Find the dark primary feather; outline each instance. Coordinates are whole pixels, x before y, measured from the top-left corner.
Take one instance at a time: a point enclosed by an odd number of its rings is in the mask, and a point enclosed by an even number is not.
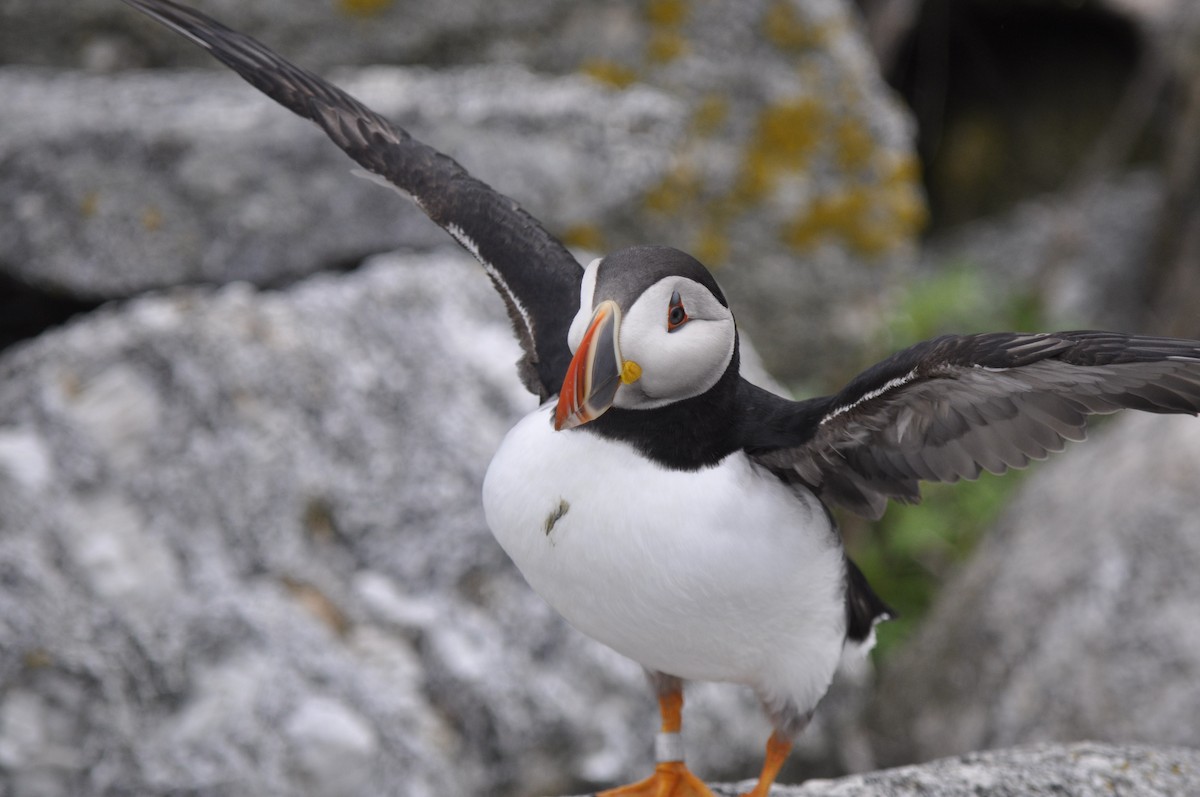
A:
[[[758,435],[747,435],[747,449],[765,464],[814,489],[822,498],[870,518],[879,518],[890,498],[913,503],[920,499],[919,480],[948,482],[977,478],[984,469],[996,473],[1025,466],[1065,447],[1067,441],[1084,439],[1088,416],[1129,408],[1162,413],[1197,413],[1200,409],[1200,342],[1090,331],[1043,334],[1001,333],[942,337],[907,348],[860,374],[836,395],[787,405],[764,401]]]
[[[558,392],[571,356],[565,336],[577,306],[582,269],[565,247],[517,204],[471,176],[452,159],[418,141],[341,90],[310,73],[291,64],[254,39],[240,34],[197,12],[170,0],[123,0],[130,5],[196,42],[265,94],[293,112],[318,124],[328,136],[360,165],[410,194],[425,213],[452,235],[481,262],[505,300],[524,354],[519,369],[526,388],[543,398]]]
[[[854,562],[846,557],[846,593],[845,604],[848,639],[860,643],[865,642],[870,636],[876,624],[880,621],[897,618],[896,612],[879,598],[872,589],[861,571]]]

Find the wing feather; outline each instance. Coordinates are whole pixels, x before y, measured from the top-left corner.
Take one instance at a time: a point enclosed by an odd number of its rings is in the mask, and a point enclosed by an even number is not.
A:
[[[195,42],[259,90],[293,112],[316,123],[344,151],[361,166],[410,195],[432,220],[444,228],[481,263],[506,304],[524,355],[517,368],[528,390],[544,398],[558,392],[570,357],[565,335],[578,304],[582,268],[566,248],[515,202],[476,179],[451,158],[418,141],[340,89],[283,59],[264,45],[172,0],[123,0],[130,5]]]
[[[1128,408],[1160,413],[1197,413],[1200,409],[1200,341],[1081,331],[1046,334],[995,333],[937,338],[906,349],[855,378],[844,390],[834,396],[796,404],[806,426],[789,432],[803,442],[752,452],[760,461],[777,470],[787,470],[827,500],[874,519],[882,514],[888,500],[919,501],[919,481],[953,482],[1022,467],[1064,449],[1069,442],[1085,439],[1088,417]],[[825,409],[814,419],[813,407]]]

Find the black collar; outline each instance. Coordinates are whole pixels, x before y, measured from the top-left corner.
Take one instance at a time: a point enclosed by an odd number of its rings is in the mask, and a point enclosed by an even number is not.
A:
[[[577,430],[580,434],[588,432],[630,444],[643,456],[669,469],[692,471],[715,465],[726,456],[742,447],[739,419],[739,374],[737,345],[729,365],[719,381],[703,394],[650,410],[630,410],[613,407],[598,418]]]

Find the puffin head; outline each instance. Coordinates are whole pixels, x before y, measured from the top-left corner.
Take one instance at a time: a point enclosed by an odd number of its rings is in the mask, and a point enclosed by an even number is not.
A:
[[[725,297],[706,268],[686,253],[664,246],[641,246],[623,249],[591,262],[583,274],[579,309],[569,329],[568,343],[573,354],[561,390],[553,425],[561,431],[590,422],[612,407],[633,410],[650,410],[700,395],[714,387],[735,360],[737,338],[734,320]]]

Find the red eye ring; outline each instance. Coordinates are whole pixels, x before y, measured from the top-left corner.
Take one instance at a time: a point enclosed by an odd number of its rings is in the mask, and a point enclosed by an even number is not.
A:
[[[674,332],[688,321],[689,317],[683,306],[682,300],[678,291],[674,291],[671,296],[667,317],[667,328],[668,332]]]

